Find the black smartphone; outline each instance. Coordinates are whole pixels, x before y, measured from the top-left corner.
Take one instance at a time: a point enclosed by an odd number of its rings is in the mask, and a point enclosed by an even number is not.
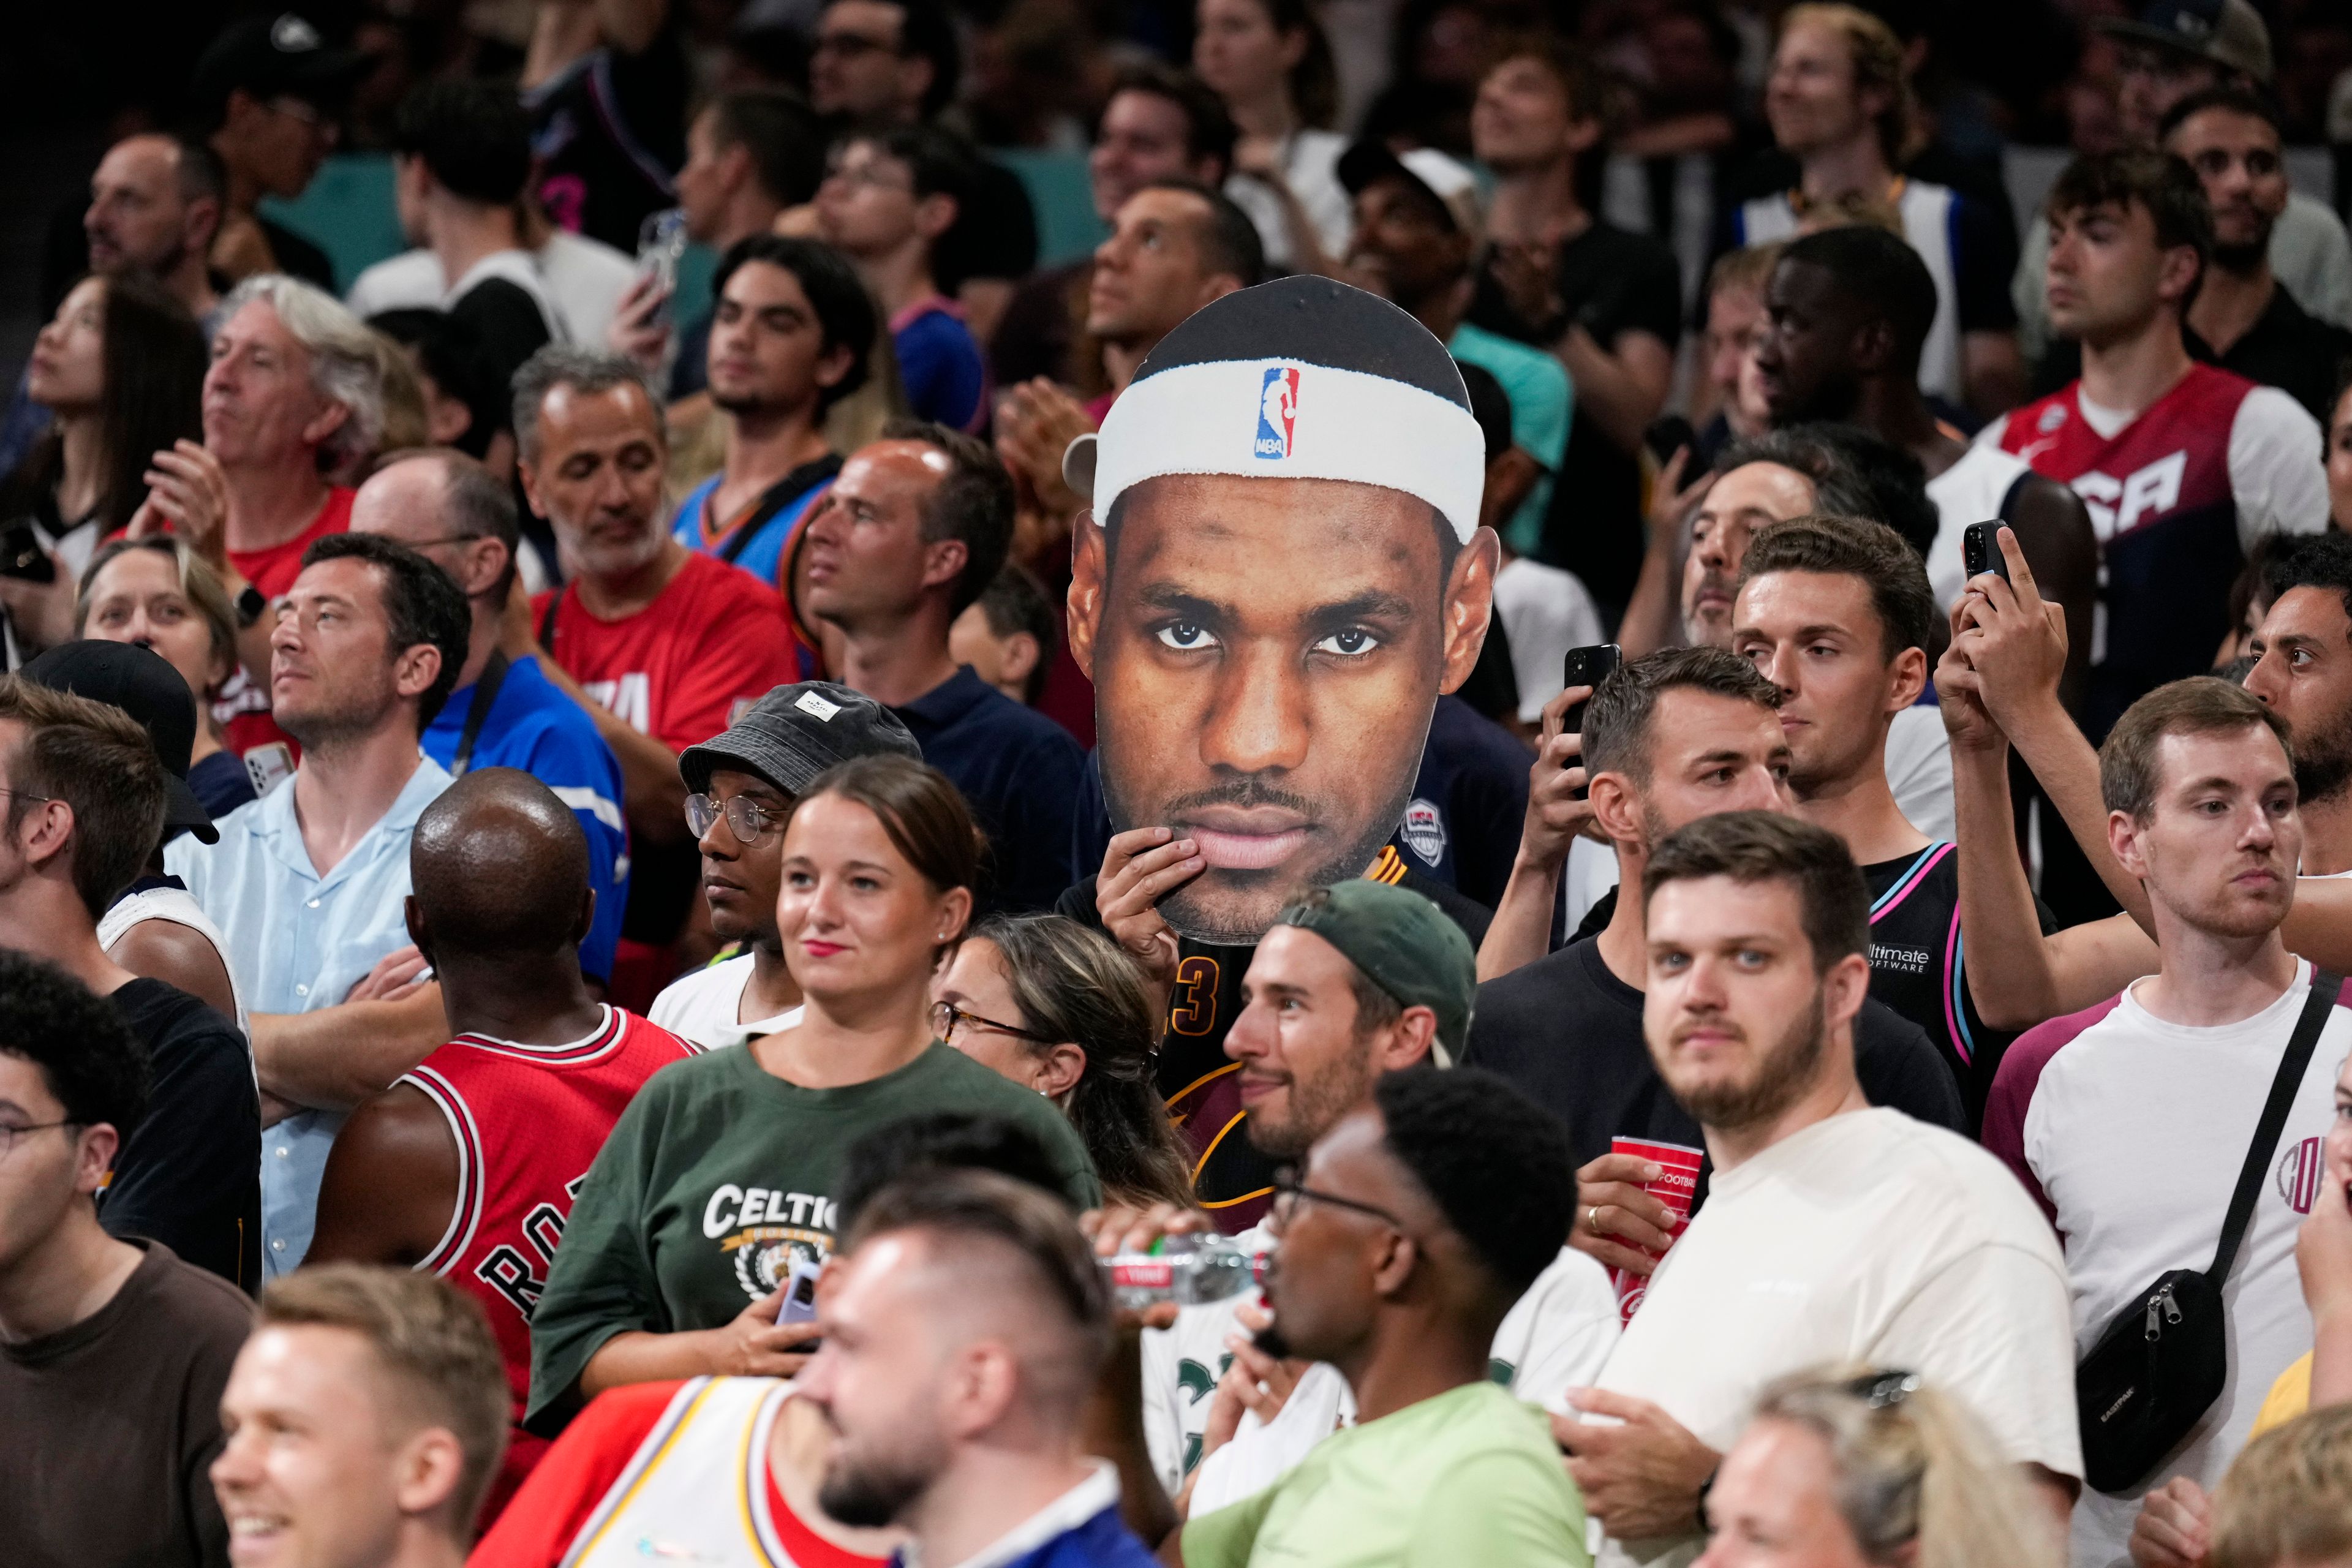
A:
[[[55,563],[42,544],[31,519],[19,520],[0,532],[0,576],[45,584],[54,582],[56,575]]]
[[[2010,581],[2007,559],[1999,547],[1996,531],[2003,525],[1996,521],[1969,524],[1965,527],[1963,540],[1964,570],[1967,577],[1971,578],[1988,572],[1997,574],[2005,582]]]
[[[1572,647],[1564,658],[1563,688],[1595,687],[1622,666],[1622,647],[1614,643]],[[1580,733],[1588,700],[1572,705],[1563,717],[1563,732]],[[1581,786],[1575,793],[1576,798],[1584,798],[1586,792]]]
[[[1572,648],[1567,653],[1564,663],[1563,687],[1596,687],[1622,666],[1622,654],[1619,644],[1601,644]],[[1563,721],[1563,732],[1580,732],[1586,704],[1580,701],[1569,709]]]
[[[1678,415],[1666,415],[1654,421],[1643,431],[1643,441],[1656,462],[1663,465],[1671,459],[1676,449],[1689,448],[1696,452],[1697,437],[1695,428],[1687,418]]]

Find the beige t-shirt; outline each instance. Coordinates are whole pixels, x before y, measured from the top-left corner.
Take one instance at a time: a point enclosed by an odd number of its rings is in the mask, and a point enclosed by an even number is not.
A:
[[[2015,1177],[1990,1154],[1959,1136],[1882,1108],[1838,1115],[1794,1134],[1731,1170],[1716,1172],[1706,1205],[1663,1263],[1599,1381],[1601,1387],[1652,1401],[1718,1451],[1729,1449],[1765,1384],[1787,1374],[1845,1362],[1913,1372],[1972,1407],[2006,1458],[2079,1478],[2082,1467],[2074,1387],[2074,1344],[2066,1275],[2055,1235]],[[1704,1542],[1693,1537],[1608,1545],[1605,1561],[1686,1563]]]

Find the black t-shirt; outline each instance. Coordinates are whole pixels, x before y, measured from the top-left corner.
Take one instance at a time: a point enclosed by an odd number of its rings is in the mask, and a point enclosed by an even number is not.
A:
[[[634,255],[645,217],[675,203],[673,175],[684,162],[684,137],[690,79],[677,23],[674,20],[637,56],[599,47],[524,97],[530,116],[541,199],[554,221]]]
[[[1567,1128],[1578,1166],[1611,1152],[1612,1141],[1621,1137],[1703,1150],[1701,1129],[1673,1098],[1652,1061],[1643,1031],[1643,993],[1618,979],[1603,963],[1598,942],[1586,939],[1479,986],[1465,1062],[1500,1073],[1559,1118]],[[1960,1096],[1924,1033],[1874,998],[1866,1000],[1854,1026],[1855,1070],[1869,1102],[1900,1110],[1919,1120],[1958,1131],[1966,1126]]]
[[[1974,1137],[1981,1124],[1985,1100],[2002,1057],[2017,1036],[1988,1026],[1979,1015],[1967,984],[1958,900],[1958,858],[1954,845],[1936,842],[1916,855],[1863,867],[1871,897],[1871,995],[1923,1029],[1951,1073],[1967,1113],[1966,1130]],[[2055,929],[2054,920],[2037,901],[2037,913],[2045,934]]]
[[[1597,221],[1559,250],[1556,279],[1563,317],[1557,322],[1530,322],[1511,307],[1487,268],[1481,267],[1468,320],[1481,327],[1549,350],[1570,323],[1582,325],[1601,347],[1615,352],[1624,333],[1644,331],[1673,350],[1681,331],[1680,281],[1674,257],[1655,240]],[[1630,596],[1643,557],[1641,478],[1636,457],[1617,445],[1590,418],[1573,420],[1538,554],[1540,559],[1577,574],[1613,621]]]
[[[2226,353],[2219,354],[2184,321],[2182,338],[2190,356],[2263,384],[2279,388],[2296,399],[2325,428],[2332,412],[2331,399],[2352,356],[2352,331],[2309,316],[2283,284],[2276,284],[2264,311]]]
[[[273,220],[257,216],[256,221],[276,258],[278,271],[312,283],[332,294],[340,295],[331,262],[324,250]]]
[[[510,384],[514,374],[536,352],[552,340],[551,325],[537,301],[525,289],[505,278],[487,277],[447,307],[448,317],[475,345],[484,369],[502,386]]]
[[[259,1280],[261,1126],[253,1064],[236,1026],[194,996],[155,979],[140,977],[113,992],[109,999],[150,1055],[152,1083],[148,1111],[120,1152],[99,1206],[100,1221],[113,1236],[159,1240],[185,1261],[247,1289]]]
[[[1242,1007],[1241,985],[1255,950],[1254,945],[1224,946],[1178,937],[1178,965],[1166,1030],[1157,1060],[1157,1084],[1171,1116],[1189,1142],[1196,1158],[1195,1197],[1229,1235],[1248,1228],[1265,1213],[1277,1163],[1251,1146],[1243,1125],[1247,1115],[1239,1100],[1236,1063],[1223,1052],[1223,1040]],[[1411,868],[1392,846],[1384,847],[1368,877],[1409,889],[1431,900],[1468,935],[1474,949],[1485,935],[1490,911]],[[1062,894],[1055,911],[1098,930],[1103,926],[1096,904],[1096,878],[1091,877]]]
[[[1393,841],[1408,852],[1410,864],[1489,909],[1499,902],[1516,857],[1527,807],[1533,753],[1517,736],[1476,711],[1454,695],[1438,699],[1413,795]]]

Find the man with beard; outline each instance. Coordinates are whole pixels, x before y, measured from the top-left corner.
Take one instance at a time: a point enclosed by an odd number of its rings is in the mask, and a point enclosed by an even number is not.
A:
[[[708,337],[708,384],[714,405],[729,415],[722,470],[688,494],[675,515],[670,531],[686,546],[738,565],[776,586],[786,542],[824,496],[843,462],[826,443],[824,423],[832,405],[864,385],[875,326],[872,303],[856,274],[838,253],[813,241],[758,234],[733,246],[720,262],[714,290],[717,300]]]
[[[209,329],[221,300],[207,259],[222,221],[226,178],[218,155],[204,145],[150,132],[127,136],[110,148],[91,177],[89,204],[82,219],[90,271],[108,277],[141,270],[154,278]]]
[[[1356,1423],[1323,1439],[1275,1484],[1219,1510],[1194,1512],[1161,1550],[1161,1561],[1205,1568],[1281,1563],[1480,1564],[1489,1568],[1586,1568],[1585,1506],[1563,1472],[1542,1415],[1493,1382],[1488,1350],[1507,1311],[1549,1266],[1577,1195],[1561,1130],[1554,1120],[1492,1074],[1393,1072],[1311,1145],[1302,1166],[1286,1170],[1274,1214],[1278,1242],[1265,1281],[1275,1322],[1259,1341],[1335,1369],[1352,1394]],[[1122,1453],[1133,1518],[1165,1520],[1146,1471],[1133,1453]]]
[[[2004,1061],[1986,1112],[1986,1146],[2012,1168],[2063,1238],[2078,1342],[2092,1344],[2159,1273],[2213,1255],[2242,1167],[2252,1156],[2264,1168],[2222,1301],[2231,1379],[2192,1435],[2147,1476],[2117,1492],[2087,1494],[2074,1520],[2075,1563],[2121,1562],[2142,1494],[2184,1476],[2209,1491],[2246,1437],[2265,1390],[2313,1342],[2295,1264],[2296,1234],[2318,1188],[2322,1138],[2336,1118],[2335,1079],[2352,1041],[2352,1016],[2334,1005],[2294,1085],[2277,1149],[2248,1149],[2315,983],[2314,965],[2290,952],[2279,931],[2294,899],[2303,834],[2286,722],[2250,695],[2208,677],[2159,687],[2125,712],[2100,750],[2100,780],[2113,854],[2146,889],[2159,957],[2154,973],[2098,1006],[2046,1024],[2021,1037]],[[2126,1150],[2160,1150],[2161,1159],[2135,1158]]]
[[[1170,998],[1159,1085],[1203,1158],[1195,1190],[1223,1225],[1243,1229],[1271,1197],[1271,1166],[1233,1133],[1246,1112],[1222,1048],[1254,945],[1283,908],[1308,889],[1363,875],[1424,892],[1477,937],[1486,911],[1408,868],[1388,840],[1404,817],[1437,697],[1467,679],[1486,633],[1499,544],[1478,522],[1486,447],[1455,363],[1428,330],[1398,307],[1329,279],[1296,277],[1224,296],[1187,319],[1155,347],[1096,436],[1073,444],[1070,479],[1093,507],[1075,535],[1069,649],[1097,689],[1098,762],[1113,833],[1098,875],[1064,896],[1062,912],[1097,922],[1144,964]]]
[[[1566,1124],[1584,1186],[1570,1244],[1631,1275],[1647,1275],[1669,1240],[1666,1206],[1642,1186],[1660,1175],[1654,1154],[1618,1151],[1619,1143],[1683,1151],[1695,1175],[1694,1205],[1706,1201],[1699,1123],[1671,1097],[1643,1043],[1645,868],[1667,837],[1701,818],[1734,811],[1790,812],[1786,784],[1792,752],[1777,716],[1781,692],[1749,663],[1718,649],[1675,649],[1630,664],[1602,683],[1591,700],[1585,726],[1593,819],[1612,841],[1625,880],[1591,912],[1594,932],[1481,986],[1465,1060],[1509,1078]],[[1874,999],[1864,999],[1855,1026],[1854,1069],[1868,1100],[1945,1128],[1965,1125],[1961,1099],[1922,1030]]]
[[[839,1273],[819,1302],[822,1345],[793,1385],[801,1398],[824,1415],[836,1437],[817,1499],[826,1515],[849,1526],[903,1526],[912,1537],[904,1560],[940,1563],[986,1563],[999,1568],[1148,1568],[1153,1560],[1120,1520],[1118,1470],[1087,1453],[1086,1415],[1112,1340],[1106,1278],[1062,1204],[1047,1192],[990,1171],[930,1169],[880,1190],[860,1208]]]
[[[2286,547],[2275,556],[2265,577],[2273,602],[2248,647],[2255,662],[2241,684],[2286,723],[2292,736],[2299,809],[2304,836],[2299,874],[2306,879],[2352,876],[2352,538],[2332,531]]]
[[[2087,657],[2096,585],[2098,544],[2084,504],[2064,484],[2036,475],[2027,463],[1995,446],[1971,446],[1929,408],[1918,387],[1917,363],[1936,307],[1936,286],[1918,253],[1898,237],[1870,226],[1825,230],[1790,242],[1765,281],[1766,324],[1755,350],[1756,369],[1773,425],[1822,420],[1855,422],[1917,458],[1928,473],[1927,490],[1940,515],[1940,526],[1927,560],[1937,604],[1948,609],[1963,584],[1962,538],[1967,524],[1998,519],[2011,524],[2053,596],[2074,613],[2071,641]]]
[[[2162,121],[2161,145],[2194,168],[2205,189],[2215,228],[2210,264],[2184,317],[2184,340],[2192,357],[2288,393],[2317,419],[2326,421],[2345,360],[2352,357],[2352,331],[2309,315],[2275,276],[2270,252],[2272,236],[2289,199],[2289,187],[2282,155],[2283,133],[2274,102],[2243,88],[2218,87],[2193,94],[2169,110]]]
[[[1554,1419],[1570,1471],[1608,1534],[1604,1563],[1685,1562],[1704,1533],[1704,1489],[1766,1383],[1802,1368],[1843,1363],[1903,1369],[1966,1403],[1987,1426],[1999,1456],[2023,1468],[2059,1524],[2082,1471],[2066,1273],[2049,1227],[1997,1161],[1959,1136],[1868,1105],[1855,1074],[1854,1026],[1868,988],[1869,895],[1858,868],[1834,834],[1775,813],[1737,812],[1706,817],[1659,843],[1644,866],[1644,1035],[1657,1072],[1679,1105],[1699,1123],[1717,1172],[1714,1195],[1666,1255],[1595,1389],[1571,1394],[1570,1404],[1612,1424]],[[2146,1137],[2145,1125],[2122,1118],[2111,1136]],[[2144,1173],[2106,1154],[2118,1183]]]
[[[1250,1114],[1244,1134],[1267,1159],[1295,1164],[1389,1078],[1426,1067],[1449,1068],[1463,1050],[1475,988],[1468,941],[1430,901],[1403,889],[1355,879],[1317,889],[1286,909],[1255,950],[1244,991],[1246,1005],[1226,1040]],[[1146,1334],[1141,1350],[1145,1440],[1160,1481],[1199,1513],[1251,1497],[1298,1465],[1320,1440],[1360,1417],[1346,1379],[1330,1364],[1283,1361],[1262,1308],[1248,1292],[1181,1310],[1166,1331]],[[1489,1370],[1526,1403],[1551,1405],[1596,1373],[1615,1342],[1619,1312],[1605,1274],[1592,1259],[1564,1247],[1503,1318],[1487,1349]],[[1165,1210],[1133,1217],[1108,1214],[1097,1226],[1097,1250],[1148,1249],[1164,1230],[1206,1226],[1199,1214],[1181,1220]],[[1277,1233],[1260,1226],[1238,1238],[1252,1252],[1273,1248]]]

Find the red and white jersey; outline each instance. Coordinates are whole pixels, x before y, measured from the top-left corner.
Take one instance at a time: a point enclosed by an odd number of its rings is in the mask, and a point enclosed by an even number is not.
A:
[[[651,604],[635,615],[607,622],[587,610],[575,584],[539,595],[533,607],[541,644],[590,697],[635,729],[679,752],[726,730],[735,715],[774,688],[801,679],[787,639],[785,610],[776,591],[745,570],[708,555],[693,553]]]
[[[455,1139],[460,1163],[458,1204],[439,1243],[415,1268],[446,1278],[480,1300],[498,1340],[509,1381],[516,1426],[486,1521],[543,1452],[546,1443],[519,1430],[529,1395],[531,1354],[529,1325],[577,1190],[623,1110],[643,1084],[660,1068],[699,1052],[699,1047],[628,1012],[607,1005],[597,1028],[583,1039],[552,1046],[526,1045],[468,1033],[438,1048],[398,1082],[421,1091],[441,1110]]]
[[[2003,416],[1979,437],[2073,488],[2084,502],[2102,546],[2102,590],[2095,627],[2088,726],[2095,740],[2135,699],[2161,683],[2206,671],[2228,626],[2227,595],[2253,542],[2269,532],[2322,532],[2329,518],[2316,423],[2285,394],[2200,363],[2159,399],[2135,416],[2084,401],[2079,382]]]

